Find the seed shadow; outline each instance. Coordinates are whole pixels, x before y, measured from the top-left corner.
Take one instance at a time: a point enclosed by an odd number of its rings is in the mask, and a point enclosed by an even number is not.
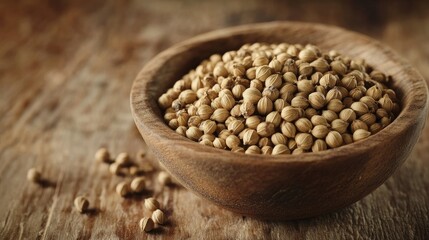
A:
[[[41,187],[46,188],[55,188],[57,184],[55,183],[57,182],[54,182],[48,179],[41,179],[41,181],[40,179],[38,183]]]
[[[94,217],[98,215],[99,215],[100,211],[101,213],[100,209],[93,207],[94,208],[90,208],[85,211],[84,214],[90,217]]]

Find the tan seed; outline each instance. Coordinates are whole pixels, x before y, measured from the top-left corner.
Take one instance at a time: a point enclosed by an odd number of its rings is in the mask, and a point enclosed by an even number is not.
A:
[[[116,187],[116,191],[121,197],[125,197],[129,195],[131,193],[130,184],[131,183],[124,181],[126,182],[123,182],[119,183]]]
[[[101,162],[107,163],[110,162],[110,155],[107,149],[105,148],[101,148],[96,152],[95,157],[96,161]]]
[[[295,140],[297,144],[298,147],[303,149],[306,150],[310,149],[312,147],[313,143],[313,139],[312,135],[311,135],[307,133],[298,133],[295,138]]]
[[[274,124],[273,124],[269,122],[263,122],[258,125],[256,130],[258,135],[264,137],[269,137],[275,132],[275,128]]]
[[[139,226],[141,230],[145,232],[149,232],[153,230],[155,225],[153,220],[151,218],[147,218],[146,217],[142,218],[139,222]]]
[[[359,141],[368,137],[371,135],[371,132],[368,131],[363,129],[360,129],[356,130],[353,134],[353,140],[355,141]]]
[[[27,175],[27,180],[32,182],[37,183],[41,181],[42,180],[41,173],[37,170],[38,169],[32,168],[28,170]]]
[[[272,150],[272,155],[276,155],[289,154],[291,153],[289,148],[284,144],[277,144]]]
[[[323,125],[316,125],[311,131],[312,135],[316,138],[320,139],[324,139],[326,137],[329,132],[329,130],[327,126]]]
[[[172,183],[172,180],[170,174],[165,171],[160,171],[157,177],[158,182],[162,185],[168,185]]]
[[[325,139],[326,143],[329,147],[334,148],[342,146],[344,142],[342,137],[340,133],[336,131],[332,131],[330,132],[329,132]]]
[[[321,139],[317,139],[314,143],[312,147],[312,151],[315,152],[317,152],[327,150],[327,145],[325,141]]]
[[[166,222],[166,217],[162,210],[158,209],[156,210],[152,213],[152,217],[151,217],[155,223],[162,225]]]
[[[133,179],[130,185],[131,190],[135,193],[139,193],[143,191],[145,188],[146,187],[145,182],[145,178],[141,177],[138,177]]]
[[[147,198],[146,200],[145,198],[144,204],[145,208],[152,212],[153,212],[161,207],[160,206],[160,205],[158,201],[154,198]]]
[[[83,213],[87,211],[89,207],[89,202],[86,198],[82,196],[78,196],[78,197],[74,199],[74,205],[77,211],[81,213]]]
[[[129,153],[123,152],[119,154],[118,155],[115,160],[115,163],[119,165],[120,166],[128,166],[132,163],[130,158],[128,154]]]
[[[255,145],[251,145],[253,146],[249,146],[247,150],[246,149],[245,154],[261,154],[261,151],[259,147]]]

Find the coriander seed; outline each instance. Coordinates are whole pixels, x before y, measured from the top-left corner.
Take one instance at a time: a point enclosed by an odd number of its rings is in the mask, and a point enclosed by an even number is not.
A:
[[[269,122],[263,122],[259,124],[258,125],[256,131],[258,132],[256,133],[260,135],[259,136],[265,137],[269,137],[270,136],[275,132],[275,128],[274,124],[273,124]]]
[[[277,144],[277,146],[276,144],[272,150],[272,155],[279,155],[286,154],[290,154],[290,150],[289,149],[286,145],[282,144]]]
[[[162,186],[168,185],[172,183],[172,180],[170,174],[165,171],[160,171],[157,177],[157,181],[162,185],[164,185]]]
[[[295,138],[295,140],[297,144],[298,147],[303,149],[306,150],[310,149],[312,147],[313,141],[312,135],[311,135],[307,133],[298,133]]]
[[[308,133],[310,132],[313,127],[313,126],[310,120],[306,118],[299,118],[295,123],[296,129],[301,132]]]
[[[340,133],[336,131],[330,131],[326,137],[325,142],[326,140],[326,143],[329,147],[334,148],[339,147],[343,145],[343,139]]]
[[[160,206],[160,205],[158,201],[154,198],[147,198],[146,200],[145,198],[144,204],[145,208],[152,212],[153,212],[161,207]]]
[[[143,177],[138,177],[133,179],[130,185],[131,191],[135,193],[139,193],[143,191],[145,188],[146,187],[145,182],[145,178]]]
[[[153,220],[151,218],[147,218],[146,217],[142,218],[139,222],[139,226],[141,230],[145,232],[149,232],[152,231],[155,225]]]
[[[85,197],[81,196],[80,196],[74,199],[74,205],[76,209],[79,213],[84,213],[88,210],[89,206],[89,202]]]
[[[118,154],[118,155],[115,160],[115,163],[119,165],[120,166],[129,166],[131,164],[131,160],[128,154],[128,153],[123,152],[123,153]]]
[[[271,141],[274,145],[285,144],[287,143],[287,138],[281,133],[274,133],[271,137]]]
[[[125,181],[120,183],[116,186],[116,190],[117,194],[118,194],[122,197],[126,197],[127,196],[131,193],[130,184],[130,183]]]
[[[327,145],[325,141],[321,139],[317,139],[314,143],[312,147],[312,151],[315,152],[317,152],[327,150]]]
[[[245,154],[260,154],[261,152],[260,148],[258,146],[254,145],[250,146],[249,146],[245,152]]]
[[[27,180],[35,183],[39,183],[42,179],[41,174],[37,169],[33,168],[32,168],[28,170],[27,175]]]
[[[359,141],[368,137],[371,135],[371,132],[368,131],[363,129],[357,129],[353,134],[353,140],[355,141]]]
[[[181,135],[201,144],[235,152],[245,152],[253,154],[275,154],[279,151],[273,146],[284,145],[294,154],[313,151],[321,151],[354,142],[352,134],[359,130],[365,130],[373,134],[390,124],[401,110],[395,91],[389,88],[391,78],[360,59],[352,59],[335,51],[323,52],[317,46],[285,43],[275,44],[253,43],[243,45],[240,49],[232,50],[222,54],[214,54],[183,76],[169,89],[158,98],[159,107],[164,111],[163,116],[167,125]]]
[[[271,146],[263,146],[261,149],[261,153],[264,155],[272,155],[273,149]]]
[[[236,136],[235,135],[231,135],[227,137],[225,141],[227,147],[231,149],[239,147],[240,143],[241,143],[240,139]]]
[[[246,145],[253,145],[257,144],[259,140],[259,136],[257,132],[255,130],[251,129],[247,130],[249,131],[246,131],[243,137],[243,144]]]
[[[96,152],[95,157],[96,161],[101,162],[107,163],[110,162],[110,155],[107,149],[105,148],[101,148]]]
[[[166,217],[162,210],[158,209],[156,210],[152,213],[152,217],[151,217],[155,223],[162,225],[166,222]]]
[[[329,132],[329,130],[327,126],[323,125],[317,125],[311,130],[311,134],[316,138],[320,139],[324,139],[327,135]]]

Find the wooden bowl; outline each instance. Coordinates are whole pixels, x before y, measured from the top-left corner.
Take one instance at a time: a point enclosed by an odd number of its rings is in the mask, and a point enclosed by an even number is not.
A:
[[[136,78],[131,91],[131,106],[135,122],[143,138],[162,164],[183,186],[204,198],[216,204],[239,214],[261,218],[283,220],[305,218],[323,214],[349,205],[359,200],[380,186],[407,158],[419,137],[427,116],[428,91],[424,80],[418,72],[387,47],[368,37],[336,27],[307,23],[285,22],[268,23],[248,25],[220,30],[201,35],[179,44],[175,45],[156,56],[143,68]],[[326,51],[333,49],[353,58],[363,58],[373,67],[394,77],[392,87],[399,92],[402,108],[400,115],[388,126],[378,133],[362,141],[321,152],[282,156],[247,155],[200,145],[176,133],[164,123],[161,111],[157,103],[157,98],[186,73],[212,54],[237,49],[243,44],[252,42],[287,43],[315,44]]]

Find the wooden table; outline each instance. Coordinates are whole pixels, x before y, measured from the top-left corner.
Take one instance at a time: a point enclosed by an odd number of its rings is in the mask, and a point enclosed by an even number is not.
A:
[[[429,127],[425,128],[422,136],[409,159],[385,184],[357,203],[337,212],[311,219],[287,222],[266,222],[239,216],[215,206],[180,187],[167,187],[163,189],[157,184],[145,195],[135,198],[122,199],[113,190],[121,178],[110,175],[105,165],[94,163],[93,154],[101,146],[106,146],[114,154],[125,151],[135,154],[144,144],[135,127],[129,108],[129,93],[132,82],[140,68],[153,56],[170,45],[207,31],[239,24],[276,20],[297,20],[318,22],[337,25],[367,34],[389,45],[410,61],[429,81],[429,6],[428,2],[363,1],[359,4],[346,1],[317,1],[313,2],[281,1],[153,1],[21,1],[3,0],[0,6],[0,239],[188,239],[267,239],[429,239]],[[160,200],[170,219],[168,224],[150,234],[142,233],[138,228],[138,220],[147,213],[142,206],[142,198],[153,194]],[[79,214],[73,207],[73,199],[80,194],[86,195],[96,210],[88,214]],[[26,181],[27,170],[32,167],[39,168],[52,185],[43,187]]]

